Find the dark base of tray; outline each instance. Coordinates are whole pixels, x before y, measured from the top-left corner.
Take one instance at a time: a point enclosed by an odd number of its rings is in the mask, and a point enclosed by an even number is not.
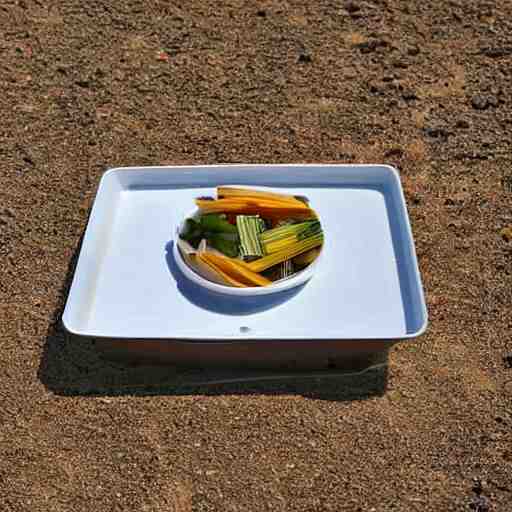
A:
[[[374,341],[309,341],[247,341],[225,342],[189,342],[170,340],[128,340],[102,339],[96,341],[96,347],[105,358],[127,362],[201,368],[231,368],[287,370],[319,370],[334,369],[357,373],[376,365],[386,364],[392,342]]]
[[[383,395],[387,389],[388,353],[392,343],[378,342],[281,342],[185,342],[172,341],[96,339],[76,336],[57,330],[48,335],[38,374],[41,380],[48,389],[60,395],[87,395],[106,396],[130,394],[143,395],[163,394],[170,395],[199,394],[299,394],[310,398],[332,400],[359,400]]]

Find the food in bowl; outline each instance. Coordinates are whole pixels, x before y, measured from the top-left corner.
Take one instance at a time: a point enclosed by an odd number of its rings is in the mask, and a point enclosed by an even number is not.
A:
[[[319,218],[305,197],[231,186],[218,186],[217,197],[200,197],[196,199],[197,212],[185,219],[180,228],[177,243],[180,253],[187,265],[204,278],[221,285],[240,288],[267,287],[285,279],[289,279],[302,272],[318,258],[324,241],[323,231]]]

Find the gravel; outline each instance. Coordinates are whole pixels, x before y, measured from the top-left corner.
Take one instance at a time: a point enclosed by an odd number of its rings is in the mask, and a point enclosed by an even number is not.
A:
[[[512,203],[508,182],[511,167],[510,124],[512,117],[509,39],[512,2],[501,0],[482,5],[449,1],[287,2],[267,1],[258,6],[230,1],[150,2],[131,0],[88,2],[4,1],[0,7],[0,114],[1,195],[0,211],[0,314],[2,354],[0,361],[0,511],[268,511],[397,511],[484,510],[508,512],[512,501],[511,372],[502,358],[511,352],[512,246],[499,234]],[[93,342],[67,340],[58,323],[100,175],[110,166],[234,162],[391,162],[400,168],[429,308],[430,328],[420,340],[400,344],[391,352],[388,370],[353,378],[208,386],[216,372],[117,364],[100,359]],[[333,298],[332,315],[348,298]],[[477,495],[473,488],[475,479],[485,483]],[[369,94],[369,84],[378,84],[379,94]]]

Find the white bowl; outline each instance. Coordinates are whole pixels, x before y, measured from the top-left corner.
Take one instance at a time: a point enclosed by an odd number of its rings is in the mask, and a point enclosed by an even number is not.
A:
[[[173,257],[179,269],[190,281],[211,291],[232,296],[246,297],[263,296],[281,292],[295,288],[304,284],[312,278],[317,268],[322,255],[323,249],[315,260],[304,269],[290,277],[279,280],[268,286],[240,288],[215,283],[203,277],[199,274],[186,263],[176,242],[183,227],[184,222],[188,218],[197,216],[201,211],[196,210],[185,217],[182,222],[176,229],[175,235],[176,237],[172,247]]]

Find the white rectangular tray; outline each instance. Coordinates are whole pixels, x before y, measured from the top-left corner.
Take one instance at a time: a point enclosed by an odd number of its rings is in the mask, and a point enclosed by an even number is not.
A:
[[[73,281],[63,315],[64,326],[71,334],[119,339],[146,339],[193,341],[308,340],[386,340],[391,342],[418,336],[426,329],[427,314],[411,231],[398,173],[393,168],[383,165],[236,165],[123,168],[109,170],[102,177],[84,237]],[[231,184],[275,187],[289,193],[306,195],[320,216],[326,237],[322,260],[313,278],[302,289],[272,306],[259,303],[252,309],[239,308],[221,296],[202,296],[190,288],[171,260],[169,251],[177,223],[194,208],[194,197],[214,194],[216,185]]]

